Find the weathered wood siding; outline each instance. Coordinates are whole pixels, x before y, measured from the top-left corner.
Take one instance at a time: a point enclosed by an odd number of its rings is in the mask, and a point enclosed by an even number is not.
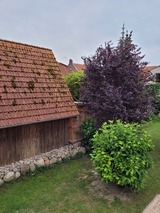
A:
[[[80,114],[79,116],[70,118],[69,123],[69,141],[72,145],[73,144],[77,142],[80,142],[82,139],[81,135],[77,132],[80,132],[81,129],[80,128],[81,123],[86,120],[86,119],[90,117],[87,113],[83,104],[79,103],[76,103],[77,108]]]
[[[68,125],[69,119],[63,119],[59,120],[33,124],[26,125],[14,127],[4,129],[0,129],[0,166],[3,166],[19,160],[35,156],[36,155],[53,150],[53,149],[58,148],[67,144],[68,144]]]

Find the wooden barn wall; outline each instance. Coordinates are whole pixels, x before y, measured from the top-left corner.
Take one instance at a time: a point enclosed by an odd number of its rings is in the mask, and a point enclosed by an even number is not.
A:
[[[52,121],[46,122],[26,125],[14,127],[4,129],[0,129],[0,166],[3,166],[19,160],[29,158],[42,153],[47,152],[65,145],[68,144],[68,125],[69,119],[63,119],[61,120]]]
[[[80,134],[78,132],[82,131],[81,130],[80,126],[82,122],[89,118],[90,117],[87,113],[83,104],[79,103],[76,103],[76,105],[80,115],[77,117],[70,118],[69,123],[69,142],[72,144],[79,142],[83,139],[82,138]]]

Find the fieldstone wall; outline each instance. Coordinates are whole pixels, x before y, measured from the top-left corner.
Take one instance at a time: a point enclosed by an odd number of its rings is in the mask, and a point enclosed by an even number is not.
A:
[[[58,149],[55,149],[49,152],[45,153],[43,153],[34,157],[16,162],[9,165],[3,166],[5,167],[0,167],[0,184],[1,186],[4,182],[8,182],[14,179],[16,179],[20,177],[21,175],[25,175],[28,172],[33,172],[35,171],[37,167],[45,167],[55,163],[61,162],[64,159],[71,158],[69,157],[74,157],[77,153],[81,153],[85,154],[85,149],[82,147],[75,144],[73,145],[69,145],[62,147]]]

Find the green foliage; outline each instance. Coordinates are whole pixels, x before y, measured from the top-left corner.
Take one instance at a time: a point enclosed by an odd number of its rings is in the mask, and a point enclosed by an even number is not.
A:
[[[155,105],[155,107],[157,114],[160,113],[160,95],[158,96],[156,96]]]
[[[82,80],[83,84],[81,91],[81,100],[85,103],[85,107],[87,111],[96,121],[96,126],[100,127],[103,123],[109,120],[116,120],[120,119],[126,122],[134,123],[135,122],[140,122],[148,117],[150,113],[149,109],[150,105],[149,98],[146,93],[146,83],[147,77],[143,74],[143,70],[147,63],[143,61],[144,56],[141,55],[140,49],[133,43],[132,38],[132,32],[128,33],[128,31],[125,32],[124,25],[123,27],[122,36],[121,36],[117,45],[113,46],[111,42],[99,47],[94,55],[88,57],[84,57],[85,71],[85,75]]]
[[[109,123],[104,123],[101,128],[97,131],[93,137],[93,151],[91,157],[96,166],[97,171],[101,174],[102,178],[107,182],[114,182],[119,185],[124,186],[129,186],[133,189],[137,191],[143,188],[146,177],[148,173],[147,170],[152,167],[153,163],[149,155],[149,151],[153,150],[153,144],[150,136],[146,132],[142,130],[142,126],[136,123],[131,124],[123,123],[118,119],[115,124],[113,121],[109,121]]]
[[[143,125],[144,123],[145,125],[150,122],[152,122],[150,123],[159,122],[160,121],[160,117],[157,115],[153,113],[152,113],[149,118],[148,120],[143,121]]]
[[[35,81],[29,81],[28,84],[28,89],[33,91],[35,87],[34,82]]]
[[[74,100],[77,101],[78,101],[80,97],[80,93],[79,90],[81,86],[81,80],[84,75],[84,72],[82,71],[77,71],[70,73],[65,76],[65,80],[68,86]]]
[[[80,133],[83,139],[82,142],[82,146],[85,147],[86,151],[89,152],[91,151],[93,144],[92,140],[93,136],[94,135],[96,130],[95,127],[95,123],[93,119],[92,118],[88,118],[88,119],[82,122],[80,128],[81,126],[81,131]]]
[[[54,213],[67,212],[76,212],[80,213],[89,212],[96,213],[107,212],[111,213],[115,212],[122,213],[138,213],[143,211],[143,210],[154,196],[160,192],[160,169],[158,169],[160,164],[160,154],[159,156],[160,145],[159,141],[160,135],[160,122],[152,123],[154,122],[147,122],[145,128],[152,136],[155,146],[155,148],[152,154],[155,164],[154,168],[150,170],[145,189],[138,193],[135,194],[125,189],[125,196],[129,199],[126,201],[117,202],[117,194],[115,190],[115,187],[109,192],[107,188],[102,191],[95,186],[95,179],[99,184],[99,182],[93,172],[94,170],[93,166],[89,159],[85,157],[77,160],[72,160],[67,163],[55,164],[51,166],[43,168],[43,172],[36,170],[36,174],[30,173],[15,180],[8,183],[7,182],[0,187],[0,205],[1,207],[0,212],[6,213],[25,212],[39,212],[52,213],[54,208]],[[115,196],[115,201],[111,202],[107,200],[108,195]],[[118,188],[118,192],[123,195],[124,193],[124,188]]]
[[[15,77],[14,75],[11,79],[11,84],[14,89],[16,89],[17,86],[15,82]]]
[[[160,112],[160,83],[156,82],[156,83],[149,84],[147,90],[148,94],[154,98],[153,106],[154,108],[154,112],[155,114],[159,114]]]
[[[153,94],[160,95],[160,83],[156,82],[154,83],[152,83],[148,85],[148,91]]]
[[[83,157],[84,155],[85,154],[81,152],[77,152],[75,155],[67,158],[62,159],[62,162],[60,163],[66,163],[72,160],[75,160]]]
[[[9,69],[11,67],[10,63],[6,61],[6,63],[5,61],[3,65]]]

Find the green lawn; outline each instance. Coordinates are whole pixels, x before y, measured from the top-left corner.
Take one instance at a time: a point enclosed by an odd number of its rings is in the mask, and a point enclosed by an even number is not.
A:
[[[18,213],[32,213],[36,212],[41,213],[59,213],[63,212],[74,213],[131,213],[140,213],[153,198],[156,194],[160,193],[160,122],[146,124],[146,129],[152,135],[155,145],[155,149],[152,154],[155,163],[155,167],[149,171],[149,175],[145,189],[138,193],[127,192],[128,200],[122,201],[118,198],[115,197],[115,200],[111,203],[104,198],[98,196],[98,193],[94,187],[92,191],[89,190],[95,178],[93,174],[93,166],[89,159],[85,157],[76,160],[72,160],[62,164],[56,165],[53,167],[36,172],[36,174],[28,175],[15,182],[3,185],[0,189],[0,213],[11,213],[13,212]]]

